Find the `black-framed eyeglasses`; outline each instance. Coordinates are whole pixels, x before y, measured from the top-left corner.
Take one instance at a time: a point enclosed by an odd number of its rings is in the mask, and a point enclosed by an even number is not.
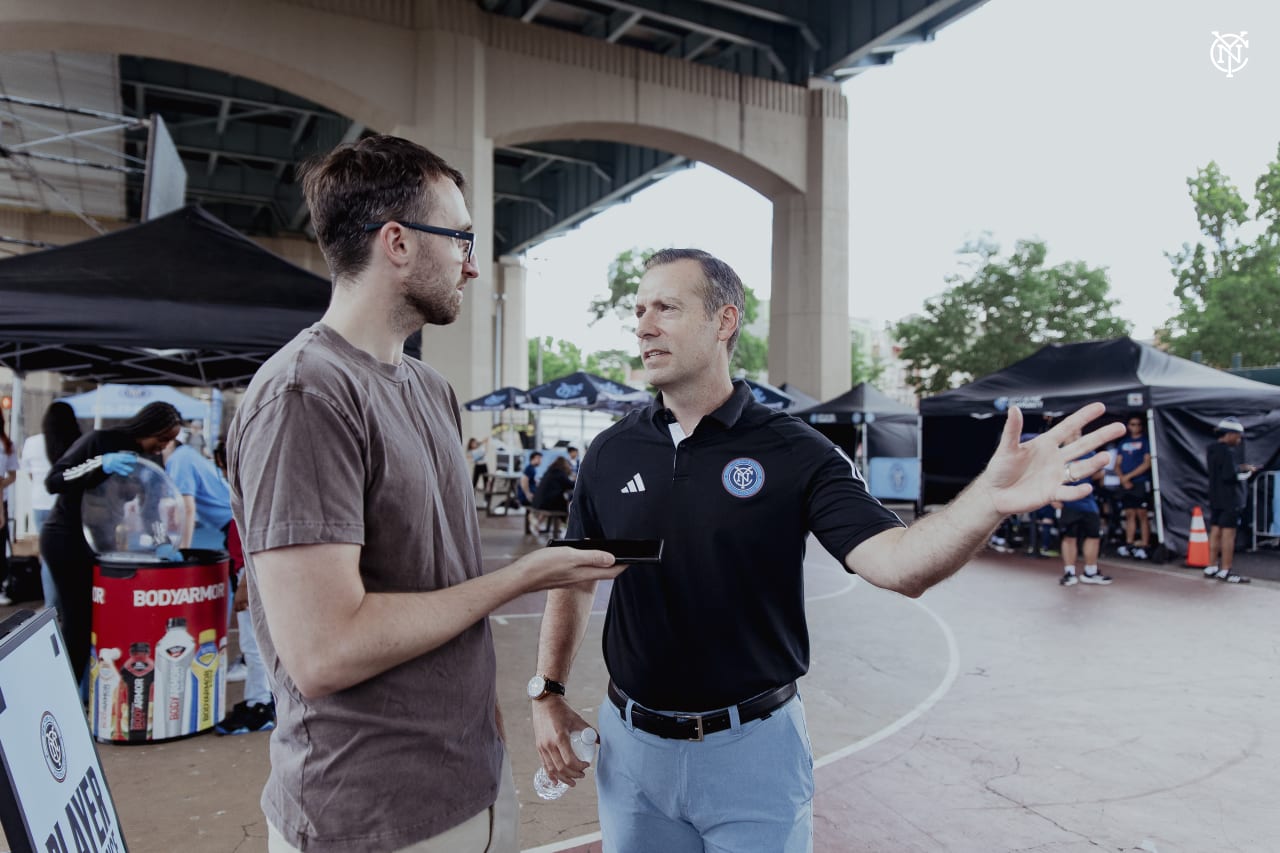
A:
[[[441,227],[421,224],[402,220],[390,220],[404,227],[419,231],[453,238],[457,247],[465,251],[465,258],[467,262],[474,263],[475,259],[474,255],[476,238],[474,233]],[[364,232],[373,232],[378,230],[388,223],[369,223],[364,226]]]

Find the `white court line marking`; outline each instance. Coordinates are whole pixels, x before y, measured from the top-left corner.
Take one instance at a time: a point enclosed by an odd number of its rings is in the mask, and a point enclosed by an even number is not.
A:
[[[947,623],[930,608],[917,599],[909,599],[933,619],[942,633],[947,644],[949,661],[947,670],[941,681],[931,694],[894,722],[876,732],[861,739],[852,744],[823,756],[815,761],[814,766],[815,770],[865,749],[889,737],[912,723],[936,704],[950,689],[958,676],[959,666],[958,646],[953,633]]]
[[[954,634],[947,623],[931,609],[918,599],[908,599],[933,619],[947,643],[949,660],[947,671],[933,692],[904,715],[880,730],[845,747],[823,756],[813,762],[815,770],[861,751],[889,737],[912,723],[930,709],[948,692],[958,676],[959,666],[958,646]],[[524,850],[521,853],[556,853],[602,840],[601,832],[592,833]],[[846,585],[838,591],[806,599],[812,601],[829,599],[852,590],[860,579],[855,575],[849,575]]]

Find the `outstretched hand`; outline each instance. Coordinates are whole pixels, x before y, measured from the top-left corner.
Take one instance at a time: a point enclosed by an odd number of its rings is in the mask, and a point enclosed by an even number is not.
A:
[[[1098,448],[1126,433],[1124,425],[1116,422],[1082,436],[1084,427],[1103,414],[1106,407],[1101,403],[1091,403],[1074,412],[1048,431],[1027,442],[1019,442],[1023,421],[1021,410],[1015,406],[1010,408],[1000,443],[979,480],[997,512],[1006,515],[1033,510],[1055,501],[1079,500],[1090,494],[1093,488],[1087,483],[1072,485],[1075,481],[1088,479],[1108,463],[1108,455],[1095,453]]]

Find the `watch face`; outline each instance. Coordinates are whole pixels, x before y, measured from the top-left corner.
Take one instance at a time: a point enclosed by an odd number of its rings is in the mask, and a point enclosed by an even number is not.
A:
[[[544,677],[540,675],[535,675],[529,681],[527,685],[527,694],[532,699],[540,698],[545,692],[546,682]]]

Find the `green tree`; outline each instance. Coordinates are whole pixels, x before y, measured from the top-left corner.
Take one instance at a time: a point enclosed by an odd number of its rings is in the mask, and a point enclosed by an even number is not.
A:
[[[853,386],[866,382],[874,384],[882,375],[885,369],[883,360],[869,352],[865,335],[855,329],[852,333],[851,350],[851,382]]]
[[[622,350],[615,349],[593,353],[587,356],[586,365],[586,370],[625,385],[628,381],[629,369],[641,367],[638,355],[632,355]]]
[[[621,320],[634,319],[635,299],[639,283],[644,273],[644,264],[655,250],[633,248],[620,253],[609,266],[608,293],[590,303],[589,311],[593,315],[592,324],[612,314]],[[756,379],[767,369],[768,355],[768,341],[747,331],[746,327],[755,322],[759,313],[759,300],[751,288],[744,285],[745,300],[742,327],[730,365],[731,374],[735,376],[745,375]],[[629,329],[634,330],[634,324]]]
[[[903,345],[900,357],[912,367],[908,382],[921,394],[936,393],[996,371],[1037,351],[1042,345],[1103,339],[1128,334],[1128,324],[1112,315],[1117,302],[1109,296],[1110,284],[1105,270],[1077,261],[1046,267],[1047,248],[1043,241],[1019,240],[1008,260],[999,259],[999,246],[985,238],[961,248],[969,274],[948,276],[949,288],[926,303],[924,314],[910,317],[896,325],[894,332]]]
[[[584,369],[584,361],[581,350],[577,345],[565,340],[554,340],[549,336],[541,339],[542,349],[542,381],[546,381]],[[538,384],[537,375],[537,363],[539,339],[533,338],[528,340],[529,362],[529,388]]]
[[[1178,253],[1167,253],[1176,282],[1175,292],[1180,312],[1168,321],[1170,351],[1187,358],[1199,351],[1205,363],[1227,368],[1237,352],[1247,365],[1265,365],[1280,362],[1280,149],[1276,158],[1255,184],[1256,207],[1252,218],[1246,201],[1213,161],[1186,182],[1203,239],[1192,245],[1186,243]]]

